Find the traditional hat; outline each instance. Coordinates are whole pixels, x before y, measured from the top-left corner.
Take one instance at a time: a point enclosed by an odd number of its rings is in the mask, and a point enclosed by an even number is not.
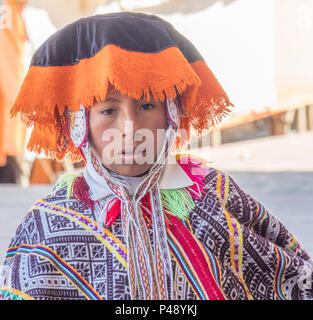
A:
[[[19,112],[24,123],[33,128],[27,147],[31,151],[42,153],[61,162],[68,154],[73,162],[81,160],[81,152],[67,136],[68,131],[62,117],[66,109],[79,112],[80,104],[89,109],[95,102],[104,100],[110,83],[122,93],[136,99],[152,96],[162,101],[179,96],[184,113],[181,117],[180,128],[187,131],[186,139],[182,139],[178,134],[175,145],[178,150],[187,144],[192,128],[199,134],[216,125],[230,110],[233,105],[200,54],[190,41],[174,29],[172,25],[157,16],[140,13],[125,12],[121,13],[102,14],[80,19],[66,26],[51,36],[37,49],[32,58],[28,72],[11,111],[11,116],[16,116]]]

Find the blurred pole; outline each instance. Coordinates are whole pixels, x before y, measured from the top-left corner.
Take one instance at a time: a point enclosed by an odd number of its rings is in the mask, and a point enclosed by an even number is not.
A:
[[[21,123],[20,119],[11,119],[9,115],[10,108],[13,104],[24,77],[24,65],[25,45],[27,38],[22,12],[26,4],[25,1],[7,0],[1,5],[0,26],[0,166],[6,165],[6,156],[20,156],[24,155],[26,132],[25,126]]]
[[[306,106],[307,118],[307,129],[309,130],[313,130],[313,104],[309,105]]]

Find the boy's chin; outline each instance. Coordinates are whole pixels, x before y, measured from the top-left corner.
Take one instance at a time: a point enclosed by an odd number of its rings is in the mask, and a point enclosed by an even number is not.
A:
[[[150,164],[118,164],[120,165],[110,166],[106,166],[108,169],[118,174],[125,176],[132,176],[132,177],[136,176],[140,176],[145,174],[149,170],[152,165]]]

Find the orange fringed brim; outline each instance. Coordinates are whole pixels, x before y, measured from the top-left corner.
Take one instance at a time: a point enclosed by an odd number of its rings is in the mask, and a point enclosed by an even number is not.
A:
[[[181,120],[181,128],[187,129],[188,135],[187,139],[177,139],[175,148],[183,147],[189,140],[191,126],[200,134],[205,130],[212,126],[230,111],[228,106],[233,106],[222,88],[203,60],[189,63],[178,48],[171,47],[157,53],[148,53],[129,51],[112,44],[106,46],[91,58],[83,59],[75,65],[41,67],[31,65],[11,111],[11,116],[15,116],[19,113],[23,122],[28,126],[35,125],[27,146],[28,150],[38,153],[43,152],[46,156],[61,161],[68,155],[73,162],[82,160],[81,151],[70,142],[66,150],[59,150],[57,143],[60,133],[55,125],[55,107],[57,107],[60,115],[64,114],[65,106],[74,111],[78,111],[81,104],[87,108],[92,107],[95,101],[104,101],[108,90],[109,82],[122,93],[136,99],[143,97],[149,99],[151,94],[156,99],[163,101],[167,98],[174,98],[179,94],[186,114]]]
[[[198,88],[194,104],[188,102],[188,92],[189,88],[183,93],[181,100],[183,106],[185,106],[186,116],[180,119],[180,129],[185,129],[185,135],[183,136],[178,135],[174,147],[174,151],[178,151],[185,148],[190,141],[191,135],[191,127],[199,136],[214,126],[215,128],[223,118],[231,112],[230,106],[231,107],[235,106],[230,101],[226,93],[214,75],[203,60],[199,60],[191,63],[190,64],[194,71],[201,80],[201,84]]]
[[[59,136],[59,131],[58,133],[54,126],[50,124],[42,125],[35,122],[30,138],[27,145],[28,150],[37,154],[43,153],[46,157],[55,159],[60,162],[68,156],[72,162],[77,162],[83,159],[81,152],[74,144],[70,139],[69,144],[65,150],[60,150],[57,144]]]

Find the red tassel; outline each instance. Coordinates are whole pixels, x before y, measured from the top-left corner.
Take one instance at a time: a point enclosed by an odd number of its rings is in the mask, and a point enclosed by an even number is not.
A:
[[[107,226],[111,226],[119,215],[121,214],[121,201],[116,197],[110,201],[107,206],[106,224]],[[150,197],[148,192],[141,200],[142,208],[142,212],[144,217],[146,221],[147,226],[149,229],[152,223],[151,208]],[[114,203],[111,207],[109,211],[108,210],[109,205],[112,201],[116,201]]]
[[[75,199],[84,203],[84,208],[88,207],[89,208],[93,210],[94,210],[95,207],[94,202],[89,196],[89,187],[87,183],[84,178],[85,177],[78,177],[74,180],[73,187],[73,195]]]
[[[120,199],[116,197],[117,198],[112,199],[108,204],[106,210],[107,213],[106,218],[106,225],[111,226],[115,220],[121,213],[121,203]],[[115,200],[116,200],[114,204],[112,206],[108,212],[108,210],[109,204]]]

